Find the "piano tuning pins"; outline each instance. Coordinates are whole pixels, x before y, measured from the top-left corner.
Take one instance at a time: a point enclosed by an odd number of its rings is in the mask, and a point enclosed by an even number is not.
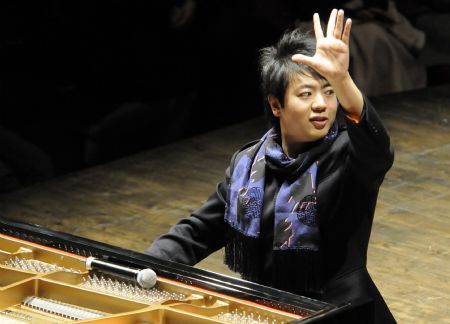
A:
[[[7,310],[4,310],[0,311],[0,323],[7,324],[32,323],[33,323],[33,317],[29,315],[21,313],[22,312],[5,309]]]
[[[275,319],[267,317],[263,318],[260,314],[256,316],[252,313],[247,313],[244,311],[240,312],[234,309],[233,311],[226,313],[221,312],[218,316],[218,320],[228,323],[239,324],[284,324],[284,321],[279,322]]]
[[[188,297],[184,294],[172,292],[162,291],[155,288],[149,289],[145,289],[140,287],[135,284],[122,281],[115,280],[101,276],[99,277],[95,274],[83,278],[79,286],[84,288],[131,299],[151,303],[161,303],[170,300],[182,301]]]
[[[81,273],[81,271],[72,268],[68,268],[51,264],[36,260],[20,258],[16,256],[15,258],[12,258],[3,262],[3,265],[12,268],[29,271],[40,273],[45,273],[58,271],[61,272],[77,273]]]
[[[22,305],[29,308],[52,315],[61,317],[72,320],[81,320],[96,319],[104,316],[108,314],[82,307],[65,303],[60,301],[33,296],[28,296],[22,301]]]

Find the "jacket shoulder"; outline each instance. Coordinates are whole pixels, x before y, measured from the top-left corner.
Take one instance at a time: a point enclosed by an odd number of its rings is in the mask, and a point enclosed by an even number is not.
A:
[[[259,146],[262,142],[259,138],[258,140],[254,140],[246,143],[242,146],[236,151],[234,153],[231,159],[231,163],[230,164],[231,170],[233,170],[235,164],[243,155],[251,153],[254,149],[259,147]]]

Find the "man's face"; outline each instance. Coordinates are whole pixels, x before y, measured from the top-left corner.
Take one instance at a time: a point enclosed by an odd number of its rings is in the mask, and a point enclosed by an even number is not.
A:
[[[297,75],[292,77],[286,90],[284,104],[281,109],[275,109],[272,105],[272,110],[275,116],[279,117],[282,138],[286,145],[294,145],[296,146],[313,142],[322,138],[327,135],[336,117],[337,105],[337,99],[333,89],[325,79],[317,79],[311,76],[303,75]]]

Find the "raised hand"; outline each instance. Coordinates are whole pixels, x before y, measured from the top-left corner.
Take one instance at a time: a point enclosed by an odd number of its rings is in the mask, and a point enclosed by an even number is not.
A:
[[[344,11],[333,9],[330,15],[327,27],[326,36],[324,36],[319,17],[317,13],[313,15],[314,28],[316,40],[316,50],[315,55],[311,57],[301,54],[297,54],[292,57],[293,61],[306,64],[311,67],[324,77],[332,84],[336,81],[338,82],[346,77],[348,73],[349,63],[349,41],[351,25],[351,19],[347,19],[344,27]]]

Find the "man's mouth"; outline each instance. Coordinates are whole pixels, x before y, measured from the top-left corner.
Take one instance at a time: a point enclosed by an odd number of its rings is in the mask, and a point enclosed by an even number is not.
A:
[[[326,117],[320,116],[316,116],[311,118],[310,117],[310,121],[316,129],[323,129],[327,124],[328,118]]]

